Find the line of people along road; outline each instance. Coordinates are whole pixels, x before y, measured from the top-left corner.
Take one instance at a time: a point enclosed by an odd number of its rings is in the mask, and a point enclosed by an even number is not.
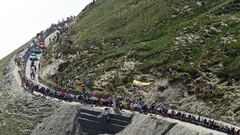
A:
[[[33,94],[33,91],[38,92],[44,95],[72,102],[72,101],[79,102],[83,104],[88,104],[101,106],[112,107],[116,109],[125,109],[139,112],[143,114],[151,113],[152,114],[161,115],[175,119],[176,119],[205,127],[232,135],[240,135],[240,130],[232,126],[210,119],[203,117],[190,114],[171,109],[165,105],[161,103],[155,102],[148,102],[146,99],[142,98],[120,96],[102,95],[97,95],[92,93],[84,92],[71,91],[67,91],[63,88],[56,86],[50,86],[46,87],[42,85],[35,83],[36,76],[37,72],[37,67],[34,62],[38,59],[32,55],[33,51],[41,50],[41,53],[46,48],[43,44],[46,38],[52,33],[57,30],[62,31],[67,28],[65,24],[71,22],[75,18],[71,18],[66,21],[59,22],[58,24],[54,24],[48,29],[37,34],[31,46],[30,46],[25,50],[15,59],[16,65],[20,68],[19,73],[21,80],[21,86],[25,89],[31,91]],[[32,60],[31,61],[31,77],[29,78],[26,77],[26,64],[28,59]],[[59,39],[58,35],[56,40],[59,44]]]

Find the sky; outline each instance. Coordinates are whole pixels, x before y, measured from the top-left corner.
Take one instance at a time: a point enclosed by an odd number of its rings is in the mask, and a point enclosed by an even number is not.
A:
[[[85,6],[93,0],[0,0],[0,59],[7,55],[21,46],[27,42],[39,32],[49,27],[52,23],[56,23],[63,18],[73,15],[78,15]]]

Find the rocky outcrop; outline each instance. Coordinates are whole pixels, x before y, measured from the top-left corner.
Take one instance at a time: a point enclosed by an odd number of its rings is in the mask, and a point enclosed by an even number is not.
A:
[[[70,105],[65,105],[67,104],[63,105],[59,108],[55,110],[54,111],[50,117],[44,119],[42,123],[37,126],[33,131],[31,135],[52,135],[69,135],[71,132],[73,127],[74,121],[75,116],[76,118],[77,110],[78,106]]]

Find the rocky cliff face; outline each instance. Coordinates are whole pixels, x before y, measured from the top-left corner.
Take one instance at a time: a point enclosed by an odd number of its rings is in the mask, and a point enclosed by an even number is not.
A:
[[[43,120],[41,124],[40,124],[32,131],[31,135],[47,135],[45,134],[54,135],[71,135],[73,128],[74,124],[74,120],[77,114],[77,108],[81,107],[62,103],[63,105],[60,107],[54,110],[51,115]]]

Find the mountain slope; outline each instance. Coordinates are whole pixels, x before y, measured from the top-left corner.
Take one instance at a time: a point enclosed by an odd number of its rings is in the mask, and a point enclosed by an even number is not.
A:
[[[129,85],[134,79],[145,81],[153,82],[152,86],[146,89],[149,93],[143,94],[147,99],[162,102],[173,108],[227,121],[238,125],[240,121],[239,112],[239,74],[240,65],[239,52],[239,23],[240,19],[239,4],[238,0],[208,0],[204,1],[192,0],[188,1],[182,0],[124,0],[120,1],[116,0],[99,0],[87,6],[79,15],[76,22],[72,27],[71,32],[71,37],[74,43],[71,47],[64,43],[62,45],[52,44],[45,55],[43,70],[44,72],[50,65],[57,71],[41,79],[49,83],[57,83],[61,85],[66,85],[70,81],[74,81],[74,89],[79,90],[82,83],[89,79],[92,84],[87,90],[103,93],[108,93],[123,94],[131,96],[142,93],[129,93],[128,90],[133,88]],[[165,89],[161,89],[163,85]]]
[[[29,42],[24,45],[0,61],[0,135],[26,135],[30,134],[33,129],[46,117],[51,116],[52,111],[60,107],[59,103],[54,102],[48,100],[41,97],[36,97],[25,91],[21,86],[20,81],[18,75],[18,71],[17,67],[14,62],[15,56],[19,54],[22,50],[26,48]],[[65,108],[66,110],[69,108]]]
[[[239,126],[240,121],[239,96],[239,33],[240,22],[239,3],[237,0],[208,0],[204,1],[190,0],[120,0],[97,0],[97,2],[88,5],[79,15],[76,22],[71,29],[71,34],[74,44],[70,47],[65,43],[61,45],[53,44],[49,47],[45,55],[45,59],[42,59],[43,67],[42,72],[46,75],[42,75],[42,80],[48,83],[61,83],[65,85],[73,79],[75,81],[73,89],[80,90],[80,85],[87,80],[91,80],[92,84],[86,90],[104,93],[124,94],[130,96],[143,96],[149,100],[161,102],[173,108],[225,121]],[[18,50],[7,57],[0,61],[0,80],[1,84],[0,93],[0,134],[30,134],[35,127],[37,130],[43,130],[41,126],[36,127],[45,117],[51,116],[44,120],[43,124],[53,120],[53,123],[60,123],[66,121],[59,121],[55,117],[65,120],[59,112],[73,112],[75,108],[63,106],[57,102],[52,101],[39,97],[32,96],[23,90],[15,77],[17,74],[12,57],[20,52]],[[133,88],[130,84],[134,79],[145,81],[153,82],[153,84],[145,89],[146,93],[138,92],[131,93],[128,90]],[[158,121],[150,119],[145,120],[141,118],[135,122],[140,122],[139,126],[133,124],[121,133],[127,135],[129,131],[134,132],[142,131],[143,127],[141,120],[150,121],[149,125],[157,125]],[[160,128],[155,126],[151,132],[156,132]],[[51,76],[47,71],[52,71]],[[66,35],[62,35],[64,41]],[[48,127],[50,132],[52,128]],[[132,127],[136,129],[132,131]],[[175,132],[179,132],[178,128]]]

